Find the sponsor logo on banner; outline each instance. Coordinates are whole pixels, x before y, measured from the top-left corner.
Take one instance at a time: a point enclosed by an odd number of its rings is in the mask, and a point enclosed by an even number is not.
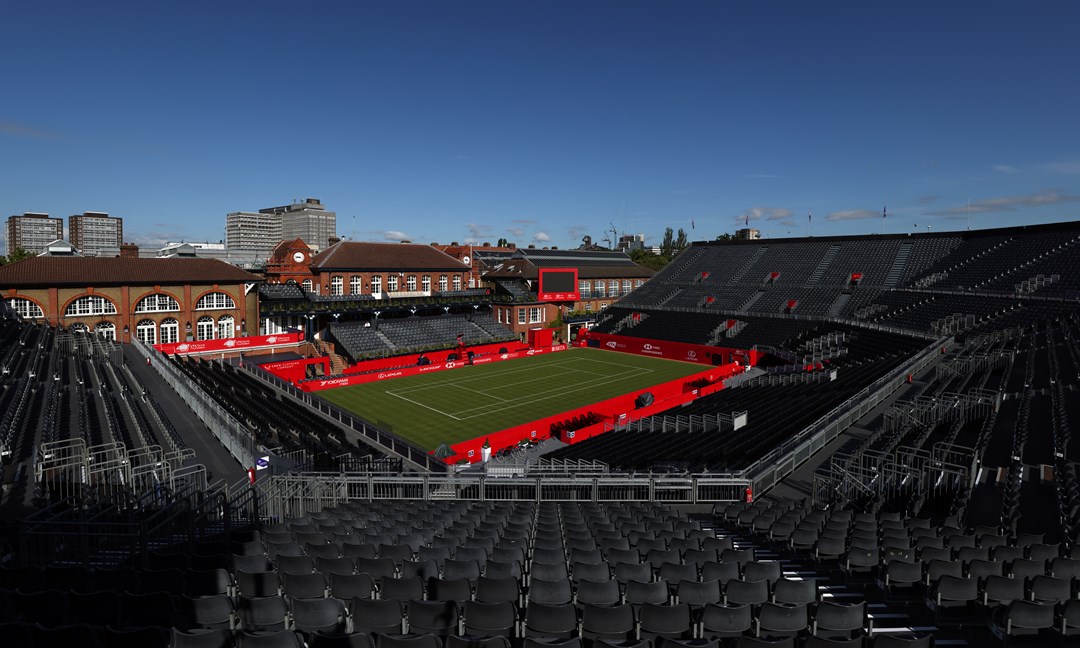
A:
[[[687,351],[687,355],[686,356],[687,360],[694,361],[696,361],[698,358],[695,350],[692,349]]]
[[[536,354],[537,354],[537,350],[533,349],[529,349],[526,353],[527,356],[532,356]]]
[[[483,358],[474,359],[472,364],[476,365],[480,364],[489,363],[493,361],[494,359],[490,357],[487,357]]]
[[[336,378],[338,379],[333,379],[321,381],[322,386],[341,386],[349,384],[349,378]]]
[[[277,340],[276,336],[269,336],[266,340],[268,344],[275,344]]]
[[[448,369],[452,369],[456,367],[457,366],[456,362],[453,361],[445,363],[445,368]]]
[[[647,343],[642,345],[642,352],[647,354],[656,355],[663,355],[663,352],[660,346],[652,344]]]
[[[379,373],[377,377],[380,380],[397,377],[403,375],[403,371],[397,371],[391,372]]]
[[[617,348],[618,344],[614,341],[612,340],[606,343],[606,346],[612,349],[613,349]]]
[[[186,352],[189,348],[189,344],[183,343],[176,347],[176,351],[180,353]]]
[[[231,338],[225,341],[224,344],[225,347],[230,348],[234,347],[236,344],[236,340]]]
[[[417,373],[423,373],[441,370],[448,367],[441,365],[430,365],[428,366],[420,367]]]
[[[508,354],[505,353],[500,355],[500,359],[502,360],[506,360],[507,359],[509,354]]]
[[[568,431],[567,436],[569,439],[573,439],[576,435],[576,431],[572,430]]]
[[[269,462],[270,456],[264,456],[256,459],[256,469],[261,470],[269,468]]]
[[[553,352],[566,350],[568,345],[564,344],[560,344],[558,345],[554,345],[549,349]]]
[[[469,449],[467,455],[469,458],[474,457],[475,453],[475,450],[471,449]]]

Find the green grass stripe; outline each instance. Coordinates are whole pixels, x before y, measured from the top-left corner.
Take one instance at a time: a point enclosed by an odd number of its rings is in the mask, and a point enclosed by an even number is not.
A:
[[[707,369],[703,365],[593,349],[572,348],[567,351],[408,377],[343,387],[317,392],[318,396],[431,451],[443,442],[450,445],[690,375]]]

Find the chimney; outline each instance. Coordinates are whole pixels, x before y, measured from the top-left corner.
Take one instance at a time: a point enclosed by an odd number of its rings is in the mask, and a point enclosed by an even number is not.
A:
[[[342,241],[339,237],[329,237],[328,240],[328,246],[332,246]]]
[[[139,246],[131,243],[123,243],[119,248],[119,258],[139,258]]]

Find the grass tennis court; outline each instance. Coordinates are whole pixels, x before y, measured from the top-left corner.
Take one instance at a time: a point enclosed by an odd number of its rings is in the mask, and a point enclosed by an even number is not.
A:
[[[574,348],[566,351],[421,375],[393,379],[320,391],[317,395],[429,450],[444,442],[450,445],[531,421],[703,371],[704,365],[591,349]]]

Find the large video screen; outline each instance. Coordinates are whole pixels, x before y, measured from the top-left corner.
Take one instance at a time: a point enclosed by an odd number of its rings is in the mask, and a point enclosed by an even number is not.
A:
[[[539,286],[538,293],[539,299],[543,301],[577,301],[580,297],[578,289],[578,277],[576,269],[540,269],[538,275]]]

